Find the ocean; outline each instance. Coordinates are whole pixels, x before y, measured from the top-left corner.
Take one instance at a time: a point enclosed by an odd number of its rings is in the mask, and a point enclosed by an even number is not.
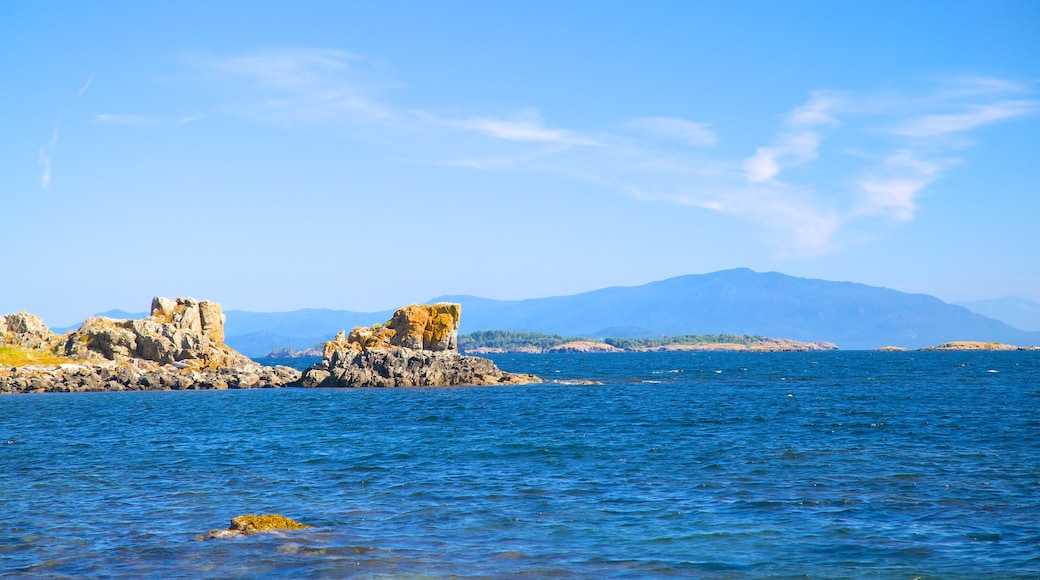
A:
[[[0,576],[31,578],[103,577],[534,578],[1040,578],[1040,352],[837,352],[813,353],[658,353],[499,355],[492,357],[504,370],[533,373],[561,383],[516,386],[391,389],[283,389],[11,395],[0,397]],[[247,513],[277,513],[313,526],[306,530],[201,542],[194,538]],[[603,384],[562,384],[587,379]]]

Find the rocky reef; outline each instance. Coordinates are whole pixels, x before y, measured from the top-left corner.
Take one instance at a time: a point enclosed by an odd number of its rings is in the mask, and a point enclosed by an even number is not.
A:
[[[1028,350],[1037,350],[1037,347],[1022,347],[996,342],[964,341],[953,341],[934,346],[924,347],[918,350],[925,351],[1005,351]]]
[[[505,373],[489,359],[459,355],[457,344],[461,305],[452,303],[440,303],[432,305],[413,305],[397,310],[388,322],[365,328],[355,328],[349,335],[342,331],[324,346],[322,362],[304,372],[300,385],[307,387],[397,387],[522,384],[542,381],[533,375]]]
[[[179,297],[175,299],[157,297],[152,300],[150,316],[140,320],[93,317],[84,322],[78,330],[62,335],[53,334],[38,317],[24,312],[0,317],[0,393],[21,392],[203,389],[217,389],[283,386],[297,381],[301,373],[288,367],[264,367],[223,344],[225,315],[218,303]]]

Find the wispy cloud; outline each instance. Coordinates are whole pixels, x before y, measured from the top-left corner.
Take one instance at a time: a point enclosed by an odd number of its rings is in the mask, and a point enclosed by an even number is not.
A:
[[[834,115],[845,103],[840,93],[829,91],[815,91],[805,104],[793,110],[784,120],[785,130],[776,137],[772,145],[757,148],[755,154],[745,160],[743,165],[748,181],[754,183],[761,183],[775,179],[783,169],[808,163],[818,158],[818,149],[823,137],[822,128],[833,127],[840,124]]]
[[[597,141],[592,138],[580,135],[574,132],[546,126],[537,111],[527,111],[516,118],[474,118],[458,121],[445,120],[441,122],[446,125],[480,133],[494,138],[512,141],[555,144],[564,145],[598,145]]]
[[[772,180],[785,168],[804,164],[816,159],[818,155],[818,149],[822,136],[816,131],[793,131],[783,133],[778,136],[774,145],[757,148],[755,154],[745,160],[743,166],[747,174],[747,180],[755,184]]]
[[[41,170],[40,183],[42,189],[48,189],[52,183],[52,170],[55,152],[57,147],[59,132],[59,127],[64,111],[59,111],[51,133],[50,140],[38,149],[38,161]],[[72,99],[77,99],[86,94],[93,82],[94,77],[92,74],[77,91],[72,95]]]
[[[53,158],[58,141],[59,125],[56,123],[53,129],[50,141],[39,149],[38,156],[42,171],[40,181],[42,189],[46,189],[50,187],[52,180],[51,174]]]
[[[379,100],[379,93],[397,85],[386,82],[382,73],[365,58],[345,51],[307,48],[280,48],[249,54],[226,57],[196,56],[190,59],[195,65],[207,71],[227,90],[238,94],[239,102],[235,104],[235,111],[261,119],[281,122],[374,121],[393,121],[397,116],[396,111]]]
[[[670,117],[644,117],[630,120],[624,125],[628,127],[642,132],[667,138],[698,147],[706,147],[716,145],[718,141],[718,137],[712,129],[711,124]]]
[[[884,160],[881,166],[872,170],[871,174],[858,181],[858,199],[851,213],[853,215],[879,215],[899,221],[908,221],[912,219],[916,210],[916,196],[939,176],[945,164],[926,161],[916,158],[914,153],[907,151],[899,151]]]
[[[907,120],[893,128],[892,132],[898,135],[910,137],[933,137],[962,132],[999,121],[1028,115],[1038,111],[1038,101],[1024,100],[1013,100],[986,104],[966,104],[960,111],[953,113],[927,115]]]
[[[352,135],[351,125],[368,124],[409,148],[400,157],[427,164],[477,169],[550,172],[636,197],[737,216],[759,227],[783,255],[816,255],[839,246],[845,233],[875,227],[879,219],[899,224],[912,221],[919,209],[919,197],[952,166],[972,143],[964,137],[983,127],[1035,114],[1040,108],[1031,84],[984,76],[942,80],[925,89],[866,92],[830,90],[810,90],[805,101],[778,115],[776,127],[766,128],[758,142],[744,143],[743,155],[733,153],[740,145],[727,141],[727,155],[718,146],[721,131],[713,123],[665,116],[648,116],[619,121],[614,130],[579,130],[547,123],[538,109],[472,114],[393,105],[389,89],[402,86],[388,81],[383,71],[363,56],[336,50],[292,48],[197,61],[224,90],[236,97],[228,110],[283,125],[342,123]],[[118,122],[115,115],[102,121]]]
[[[88,91],[92,84],[94,79],[94,75],[91,75],[74,95],[75,98],[79,98],[85,95],[87,91]]]

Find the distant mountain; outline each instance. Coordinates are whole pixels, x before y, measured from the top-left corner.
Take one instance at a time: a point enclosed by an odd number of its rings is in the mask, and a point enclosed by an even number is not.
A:
[[[262,313],[234,310],[226,311],[225,344],[251,357],[261,357],[278,348],[290,347],[304,349],[331,339],[340,330],[350,331],[356,326],[367,326],[384,322],[393,316],[393,311],[365,313],[325,309],[304,309],[295,311],[271,313]]]
[[[1020,297],[1005,297],[996,299],[959,302],[955,303],[975,312],[1000,321],[1019,329],[1029,331],[1040,331],[1040,304]]]
[[[745,268],[700,275],[689,275],[633,287],[614,287],[568,296],[514,301],[499,301],[467,296],[444,296],[435,300],[462,303],[462,333],[492,329],[536,331],[574,336],[603,337],[609,331],[623,329],[631,336],[635,329],[647,336],[720,333],[751,334],[805,341],[829,341],[845,349],[870,349],[888,345],[916,348],[957,340],[997,341],[1020,345],[1040,345],[1040,333],[1026,332],[927,295],[911,294],[861,284],[798,278],[774,272],[758,273]]]
[[[613,287],[567,296],[511,301],[504,301],[468,296],[443,296],[429,302],[449,301],[462,303],[461,334],[481,330],[529,331],[594,338],[648,338],[689,334],[747,334],[809,342],[831,342],[844,349],[871,349],[889,345],[916,348],[954,341],[1001,342],[1021,346],[1040,345],[1040,332],[1029,332],[927,295],[906,293],[854,283],[798,278],[774,272],[758,273],[745,268],[705,274],[683,276],[632,287]],[[226,344],[250,357],[261,357],[279,347],[309,348],[331,338],[336,332],[387,321],[393,311],[363,313],[338,310],[308,309],[275,314],[227,310]],[[146,316],[112,310],[104,315],[121,318]]]

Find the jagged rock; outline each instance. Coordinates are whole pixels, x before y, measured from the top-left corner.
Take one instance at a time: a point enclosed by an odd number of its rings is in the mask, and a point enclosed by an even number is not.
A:
[[[459,304],[442,303],[433,305],[414,305],[399,309],[386,324],[354,329],[349,335],[342,331],[325,344],[322,362],[304,373],[300,385],[310,387],[382,387],[488,385],[542,382],[536,376],[504,373],[491,360],[460,355],[457,350],[457,338],[461,309]]]
[[[89,357],[91,353],[97,353],[109,360],[123,360],[137,358],[164,363],[192,361],[200,367],[221,368],[246,368],[258,364],[223,344],[225,318],[218,303],[179,297],[173,300],[156,296],[152,301],[151,316],[141,320],[118,320],[102,317],[89,318],[81,327],[66,338],[64,354],[73,357]]]
[[[23,311],[15,314],[0,315],[0,345],[13,345],[31,349],[40,349],[48,345],[54,335],[39,317]]]

